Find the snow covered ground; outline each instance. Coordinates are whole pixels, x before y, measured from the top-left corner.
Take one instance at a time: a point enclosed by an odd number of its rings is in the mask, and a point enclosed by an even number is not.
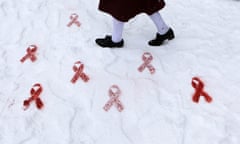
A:
[[[150,19],[144,14],[137,16],[125,25],[124,33],[125,47],[121,49],[103,49],[98,47],[93,40],[98,37],[102,37],[107,33],[111,33],[111,17],[97,10],[98,0],[0,0],[0,128],[0,144],[149,144],[240,144],[240,138],[240,53],[240,1],[234,0],[183,0],[179,1],[173,0],[166,0],[167,5],[165,9],[161,11],[163,17],[166,21],[175,31],[176,39],[160,47],[149,47],[146,42],[155,36],[156,30]],[[204,90],[212,96],[214,102],[208,103],[203,99],[198,103],[192,102],[192,96],[195,91],[191,85],[191,81],[194,76],[200,77],[205,84]],[[119,99],[124,104],[124,110],[119,113],[114,105],[108,112],[104,111],[103,107],[109,99],[108,90],[114,84],[118,85],[122,92]],[[43,91],[40,97],[44,104],[44,109],[38,110],[33,102],[28,109],[24,110],[23,101],[30,97],[30,90],[35,83],[42,83]],[[70,81],[74,74],[72,67],[77,60],[85,64],[84,71],[91,79],[86,83],[79,79],[74,85]],[[137,69],[143,62],[141,57],[144,52],[150,52],[154,58],[151,63],[157,70],[152,76],[146,68],[141,74]],[[36,63],[26,60],[23,64],[19,61],[26,53],[27,47],[35,43],[38,47]],[[67,27],[71,13],[78,13],[81,24],[80,28],[75,25]]]

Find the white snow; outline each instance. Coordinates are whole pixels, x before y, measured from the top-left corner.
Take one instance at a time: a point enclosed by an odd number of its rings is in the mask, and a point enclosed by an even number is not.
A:
[[[203,0],[199,1],[191,0],[166,0],[167,6],[161,12],[164,19],[174,29],[176,36],[174,40],[159,47],[149,47],[146,42],[155,36],[156,30],[148,16],[143,14],[137,16],[126,24],[124,30],[125,47],[121,49],[102,49],[95,44],[94,39],[110,33],[112,25],[110,16],[97,10],[99,0],[0,0],[0,122],[0,144],[149,144],[240,144],[240,138],[240,53],[240,1],[234,0]],[[208,104],[202,97],[199,103],[192,102],[192,96],[195,91],[191,85],[191,79],[195,76],[201,77],[205,84],[204,90],[212,96],[213,102]],[[103,111],[103,107],[109,99],[108,90],[114,84],[118,85],[122,92],[120,99],[124,106],[123,112],[118,112],[114,105],[108,112]],[[30,90],[35,83],[41,83],[43,87],[43,92],[40,97],[44,103],[44,109],[38,110],[33,102],[25,112],[23,109],[23,101],[30,97]],[[91,78],[88,83],[79,80],[73,85],[70,81],[74,74],[72,67],[77,60],[85,64],[84,72]],[[144,52],[150,52],[154,58],[151,64],[156,68],[156,73],[151,75],[146,68],[141,74],[137,69],[143,62],[141,57]],[[26,48],[32,44],[36,44],[39,48],[37,52],[37,62],[32,62],[28,60],[21,64],[20,60],[26,53]],[[71,13],[78,13],[81,24],[80,28],[75,25],[67,27]]]

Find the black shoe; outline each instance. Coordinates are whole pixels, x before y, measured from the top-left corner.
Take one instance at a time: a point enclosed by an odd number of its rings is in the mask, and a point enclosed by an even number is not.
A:
[[[174,33],[172,29],[170,28],[165,34],[161,35],[158,33],[156,34],[156,38],[148,42],[149,45],[154,46],[158,46],[162,45],[165,40],[170,40],[174,39],[175,35],[174,37]]]
[[[104,48],[106,47],[113,48],[119,48],[123,47],[124,43],[124,42],[122,39],[119,43],[118,41],[117,43],[112,41],[112,37],[108,35],[104,38],[102,38],[96,39],[96,43],[100,46]]]

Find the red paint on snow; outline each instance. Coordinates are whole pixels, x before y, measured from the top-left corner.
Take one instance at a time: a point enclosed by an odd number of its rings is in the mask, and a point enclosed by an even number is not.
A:
[[[78,16],[79,17],[76,13],[73,13],[70,17],[71,21],[69,22],[67,26],[69,27],[73,25],[74,24],[76,24],[79,28],[81,24],[78,20]]]
[[[27,49],[26,51],[27,53],[20,61],[23,63],[25,60],[29,58],[32,62],[36,61],[36,59],[37,59],[35,55],[36,55],[37,47],[36,45],[30,45]]]
[[[154,74],[155,72],[155,68],[150,64],[153,59],[153,57],[149,52],[145,52],[142,57],[142,59],[144,62],[138,69],[139,72],[141,72],[147,67],[151,74]]]
[[[75,74],[72,79],[71,81],[72,83],[76,83],[76,82],[79,78],[80,77],[84,82],[88,82],[89,81],[89,77],[83,72],[84,68],[84,64],[83,64],[79,61],[75,62],[75,63],[73,67],[73,72],[74,70]]]
[[[121,92],[121,91],[117,85],[112,85],[114,86],[111,86],[109,90],[109,94],[110,100],[107,102],[103,108],[105,111],[108,111],[115,102],[117,108],[120,113],[124,108],[122,104],[119,99]]]
[[[24,99],[23,105],[25,106],[25,110],[29,107],[31,102],[34,101],[35,101],[37,108],[39,109],[43,108],[44,105],[41,99],[39,98],[41,93],[42,93],[43,89],[41,85],[42,84],[37,83],[37,85],[36,83],[30,91],[31,97],[29,99],[25,100]]]
[[[203,96],[208,103],[212,102],[212,99],[208,93],[207,93],[203,90],[204,88],[204,83],[197,77],[193,77],[192,80],[192,85],[194,89],[195,87],[195,93],[194,93],[192,98],[193,102],[194,102],[198,103],[201,95],[202,96]]]

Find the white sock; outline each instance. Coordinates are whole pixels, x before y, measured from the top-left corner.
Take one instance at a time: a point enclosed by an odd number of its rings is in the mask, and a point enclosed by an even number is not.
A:
[[[156,12],[151,15],[150,16],[150,17],[156,26],[159,34],[161,34],[161,35],[166,33],[169,29],[169,28],[164,21],[161,16],[159,12]]]
[[[112,41],[115,42],[120,42],[122,40],[122,36],[124,24],[124,22],[122,22],[114,18],[113,19],[113,26],[112,37]]]

